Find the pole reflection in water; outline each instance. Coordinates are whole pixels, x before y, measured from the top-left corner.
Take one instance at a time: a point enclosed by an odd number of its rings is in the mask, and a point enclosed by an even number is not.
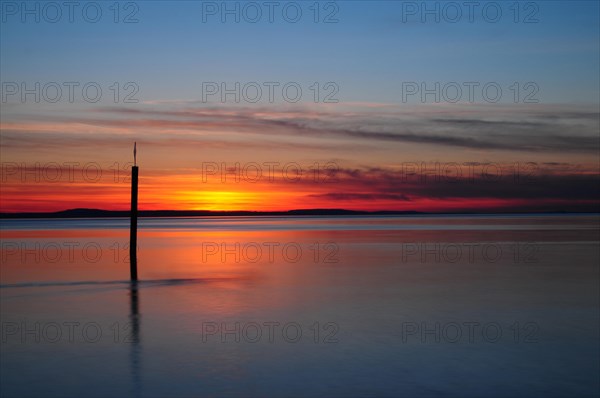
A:
[[[140,324],[139,303],[138,288],[137,281],[132,281],[130,285],[130,316],[131,338],[131,346],[130,357],[132,381],[132,396],[141,397],[141,385],[140,374],[141,370],[140,353],[141,349],[140,344]]]

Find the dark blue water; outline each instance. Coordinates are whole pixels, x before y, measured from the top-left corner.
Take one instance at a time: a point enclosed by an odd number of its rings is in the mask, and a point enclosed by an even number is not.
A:
[[[120,396],[433,396],[468,397],[597,396],[599,392],[599,216],[350,217],[141,219],[138,255],[140,282],[133,287],[128,281],[128,220],[3,220],[0,286],[2,318],[1,393],[2,397]]]

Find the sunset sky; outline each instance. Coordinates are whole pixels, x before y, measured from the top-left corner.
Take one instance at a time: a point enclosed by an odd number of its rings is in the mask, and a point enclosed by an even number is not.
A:
[[[121,3],[118,17],[108,3],[101,2],[102,16],[96,24],[85,20],[77,9],[71,23],[65,12],[56,24],[46,20],[55,14],[41,14],[40,21],[2,5],[0,65],[2,85],[0,153],[2,165],[0,212],[53,211],[76,208],[128,209],[133,142],[137,141],[141,209],[254,210],[285,210],[305,208],[339,208],[364,210],[471,211],[599,211],[600,9],[597,1],[545,1],[520,3],[500,2],[502,15],[495,23],[478,8],[471,22],[466,14],[455,24],[444,19],[443,2],[416,2],[417,6],[440,7],[440,22],[430,15],[424,22],[405,2],[377,1],[319,2],[317,17],[313,2],[295,2],[303,14],[295,24],[287,21],[294,11],[282,16],[283,1],[269,23],[265,7],[258,23],[247,21],[254,13],[234,15],[221,15],[222,6],[235,10],[236,2],[147,2]],[[423,83],[431,90],[439,83],[438,94],[408,93]],[[221,87],[235,91],[238,82],[239,92],[221,97]],[[503,90],[495,102],[489,99],[497,86]],[[95,87],[101,87],[102,95],[93,103]],[[297,102],[292,100],[298,87],[303,91]],[[62,87],[62,97],[56,99],[56,86]],[[462,87],[462,95],[456,100],[456,86]],[[465,82],[474,88],[472,101]],[[69,100],[69,83],[73,88],[73,100]],[[81,87],[94,83],[86,94]],[[255,102],[258,86],[263,95]],[[22,96],[22,88],[35,92]]]

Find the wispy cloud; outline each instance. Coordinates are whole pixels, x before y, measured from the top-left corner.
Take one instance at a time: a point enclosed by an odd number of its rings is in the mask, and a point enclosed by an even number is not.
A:
[[[490,109],[474,109],[467,118],[464,111],[456,117],[439,117],[440,108],[431,107],[429,113],[412,113],[400,108],[373,106],[377,110],[349,111],[343,106],[339,110],[287,109],[256,107],[187,107],[182,109],[165,106],[135,108],[121,107],[101,108],[94,111],[104,117],[87,116],[46,118],[45,123],[38,122],[39,126],[31,123],[6,123],[2,125],[3,137],[10,139],[9,144],[17,140],[14,133],[18,131],[22,134],[27,131],[38,134],[43,131],[54,132],[53,140],[60,142],[63,135],[92,128],[99,129],[106,134],[117,133],[130,137],[143,130],[150,141],[169,143],[188,143],[193,140],[205,139],[207,134],[220,134],[221,141],[234,146],[236,141],[249,145],[241,136],[250,134],[266,141],[273,138],[293,140],[298,138],[331,139],[356,146],[366,143],[385,145],[389,143],[408,143],[426,146],[463,148],[488,151],[553,152],[595,153],[600,150],[597,133],[599,127],[598,112],[577,112],[567,108],[562,110],[540,108],[508,114]],[[111,140],[124,138],[110,135]],[[96,135],[96,141],[103,139]]]

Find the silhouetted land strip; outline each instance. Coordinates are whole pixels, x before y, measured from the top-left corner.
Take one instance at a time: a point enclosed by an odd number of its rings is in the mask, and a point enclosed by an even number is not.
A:
[[[484,212],[429,213],[414,211],[374,211],[374,212],[339,209],[298,209],[300,210],[280,211],[216,211],[194,210],[152,210],[138,211],[138,217],[199,217],[248,216],[340,216],[387,215],[452,214],[491,214]],[[55,212],[34,212],[12,213],[0,213],[0,219],[37,218],[108,218],[129,217],[130,213],[128,210],[120,211],[78,208]],[[509,211],[501,213],[492,213],[495,214],[537,214],[530,212]],[[554,212],[539,212],[539,214],[547,214],[568,213],[563,211],[558,211]]]

